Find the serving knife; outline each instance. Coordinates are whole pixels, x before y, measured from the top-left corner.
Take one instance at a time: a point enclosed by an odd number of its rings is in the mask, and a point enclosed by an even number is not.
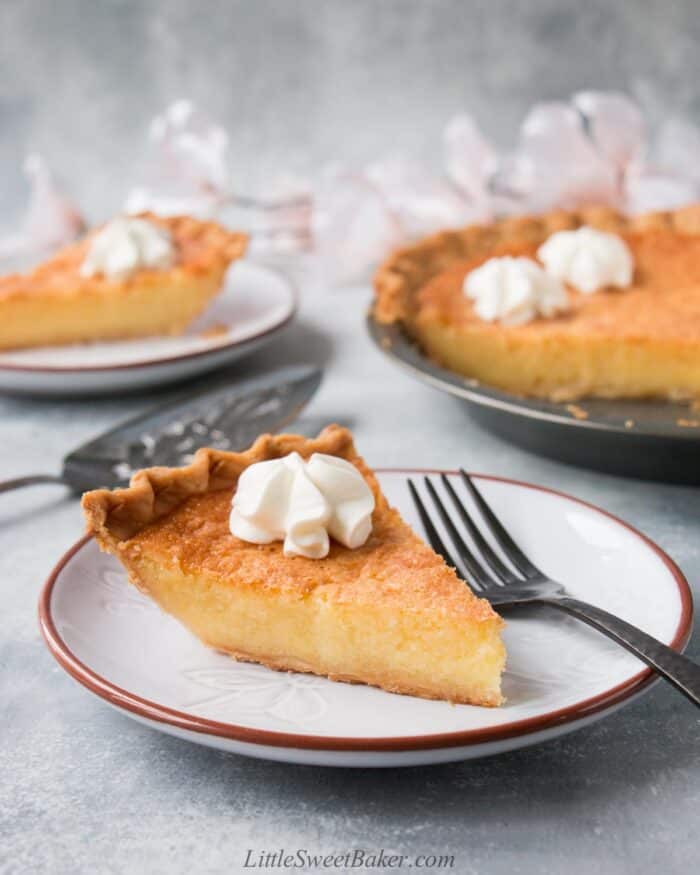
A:
[[[196,450],[204,446],[225,450],[242,450],[249,446],[259,434],[278,431],[295,419],[319,386],[322,376],[321,370],[311,365],[284,367],[244,381],[219,383],[207,389],[198,389],[126,421],[77,448],[64,458],[61,473],[26,476],[0,482],[0,493],[26,486],[45,483],[63,484],[76,494],[99,487],[113,488],[126,485],[135,470],[156,465],[177,466],[188,464]]]

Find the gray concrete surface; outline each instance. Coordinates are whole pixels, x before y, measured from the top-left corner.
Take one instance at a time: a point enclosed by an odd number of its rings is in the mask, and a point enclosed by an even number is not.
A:
[[[36,595],[51,566],[83,529],[78,505],[57,489],[44,487],[0,497],[0,576],[4,603],[0,616],[0,873],[213,873],[242,871],[247,849],[307,848],[314,852],[381,847],[406,853],[452,853],[458,873],[678,873],[692,870],[698,849],[700,723],[697,711],[665,684],[605,721],[559,741],[478,762],[389,772],[337,771],[253,761],[200,748],[141,727],[105,707],[61,671],[42,645],[35,619]],[[430,154],[446,115],[464,105],[503,137],[537,96],[558,96],[584,85],[628,87],[652,103],[698,115],[697,15],[694,2],[607,3],[307,2],[163,2],[6,2],[0,7],[1,219],[9,223],[21,203],[14,167],[29,144],[45,150],[94,215],[105,215],[120,202],[123,178],[137,152],[144,124],[167,100],[187,93],[225,120],[231,130],[241,177],[253,187],[279,166],[304,170],[334,155],[361,160],[400,142],[410,154]],[[700,510],[697,490],[619,480],[532,457],[479,430],[458,403],[411,381],[374,352],[361,327],[368,290],[329,290],[304,284],[301,317],[280,342],[242,365],[245,374],[276,363],[314,359],[327,365],[327,377],[305,420],[348,420],[369,463],[469,467],[561,488],[619,514],[654,538],[679,562],[698,594]],[[153,401],[147,398],[52,402],[2,398],[0,402],[0,478],[56,468],[63,453],[88,436]],[[697,639],[689,652],[700,658]]]

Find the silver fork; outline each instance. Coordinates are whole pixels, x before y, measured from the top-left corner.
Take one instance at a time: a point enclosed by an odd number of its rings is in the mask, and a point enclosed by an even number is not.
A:
[[[430,544],[478,594],[500,609],[528,606],[548,606],[562,611],[595,628],[624,647],[656,671],[695,704],[700,706],[700,665],[625,621],[599,608],[568,595],[563,585],[547,576],[525,555],[506,530],[465,471],[460,470],[460,475],[493,538],[514,569],[508,567],[490,545],[472,518],[446,475],[441,475],[443,486],[481,558],[466,543],[430,478],[424,478],[426,488],[451,541],[459,561],[455,562],[445,545],[412,480],[408,479],[408,486]]]

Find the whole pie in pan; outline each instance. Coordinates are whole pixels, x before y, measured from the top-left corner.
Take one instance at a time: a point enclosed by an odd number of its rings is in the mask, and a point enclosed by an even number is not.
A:
[[[221,289],[225,273],[231,262],[244,255],[247,239],[245,234],[230,231],[220,225],[186,216],[165,218],[145,213],[140,218],[167,232],[172,241],[175,256],[173,264],[166,268],[142,268],[123,280],[100,275],[86,276],[81,270],[93,240],[94,233],[65,248],[30,272],[0,277],[0,349],[8,349],[178,334],[198,315]]]
[[[380,323],[399,323],[430,359],[462,376],[514,394],[566,401],[583,397],[700,399],[700,204],[674,211],[630,217],[602,208],[504,220],[487,225],[440,233],[393,253],[376,274],[374,316]],[[495,256],[522,256],[535,259],[538,248],[555,232],[586,226],[615,233],[626,243],[635,261],[632,282],[628,288],[605,288],[587,296],[568,285],[569,310],[517,326],[485,321],[475,314],[473,302],[462,292],[466,275]]]
[[[274,669],[308,672],[342,681],[371,684],[389,691],[455,702],[494,706],[502,703],[500,680],[506,656],[501,639],[502,621],[487,601],[477,598],[435,552],[413,532],[382,494],[376,478],[356,452],[349,430],[329,425],[315,440],[291,434],[261,436],[248,451],[237,453],[199,449],[191,465],[183,468],[153,468],[136,473],[127,489],[88,491],[82,502],[89,529],[103,549],[115,555],[127,569],[131,582],[207,644],[240,660],[256,662]],[[255,462],[285,457],[294,451],[307,460],[314,452],[339,457],[356,466],[376,499],[371,533],[364,545],[353,550],[332,541],[328,555],[321,559],[284,555],[281,543],[253,544],[233,536],[228,525],[232,499],[241,473]]]

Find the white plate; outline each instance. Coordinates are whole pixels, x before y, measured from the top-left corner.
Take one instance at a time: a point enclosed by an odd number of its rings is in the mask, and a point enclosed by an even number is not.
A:
[[[429,701],[305,675],[278,672],[233,660],[210,650],[127,583],[125,574],[114,557],[100,553],[93,540],[82,540],[59,563],[46,585],[40,603],[41,627],[49,647],[61,665],[82,684],[131,717],[172,735],[233,752],[282,761],[341,766],[390,766],[435,763],[489,755],[548,739],[589,723],[620,707],[649,686],[652,674],[634,657],[590,628],[564,615],[508,615],[505,637],[509,661],[503,684],[508,703],[496,709]],[[681,571],[660,548],[616,518],[568,496],[514,481],[479,478],[485,495],[532,559],[553,577],[564,580],[571,593],[614,612],[675,647],[683,647],[690,632],[692,609],[691,595]],[[406,489],[406,472],[392,470],[379,473],[382,489],[417,531],[421,530]]]
[[[295,293],[288,279],[270,268],[239,260],[228,271],[223,290],[207,308],[206,312],[181,336],[39,348],[0,353],[0,391],[48,395],[75,395],[133,390],[174,382],[223,366],[258,348],[289,322],[295,311]]]

